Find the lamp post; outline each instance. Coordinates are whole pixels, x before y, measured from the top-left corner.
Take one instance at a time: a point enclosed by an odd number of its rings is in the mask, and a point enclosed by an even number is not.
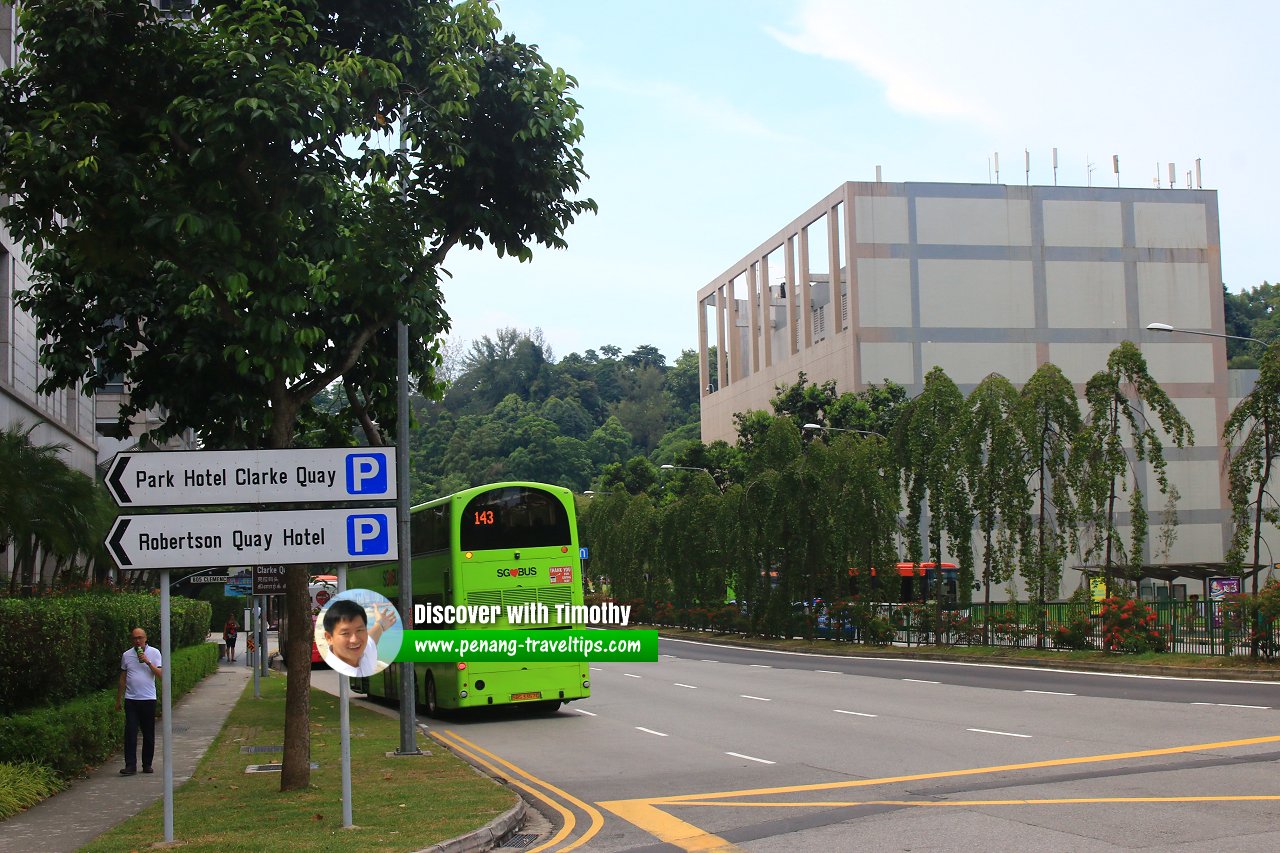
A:
[[[859,429],[830,427],[815,423],[807,423],[801,426],[803,430],[812,431],[836,431],[851,432],[866,435],[871,435],[883,437],[880,433],[870,430],[863,430]]]
[[[663,470],[676,470],[699,471],[703,472],[710,478],[717,489],[723,491],[722,487],[711,472],[707,468],[688,466],[682,466],[670,464],[664,464],[659,467]]]
[[[1152,322],[1147,325],[1146,329],[1152,331],[1189,334],[1253,342],[1263,346],[1268,346],[1262,341],[1252,337],[1233,335],[1202,330],[1196,330],[1174,327],[1169,324],[1158,322]]]

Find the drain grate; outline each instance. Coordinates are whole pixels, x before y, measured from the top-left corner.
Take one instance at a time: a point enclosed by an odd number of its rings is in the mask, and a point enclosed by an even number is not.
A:
[[[527,833],[516,833],[511,836],[501,844],[497,845],[498,848],[522,848],[527,847],[537,839],[539,835]]]
[[[245,769],[245,773],[277,773],[282,771],[282,764],[274,763],[249,765]],[[319,765],[314,762],[310,762],[310,769],[319,769]]]
[[[263,746],[242,746],[239,751],[243,754],[270,753],[276,753],[283,752],[283,746],[277,745],[265,745]]]

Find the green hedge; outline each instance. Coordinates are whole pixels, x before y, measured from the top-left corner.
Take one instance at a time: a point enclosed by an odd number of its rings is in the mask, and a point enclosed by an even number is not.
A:
[[[0,763],[17,764],[29,761],[52,768],[63,777],[70,777],[98,764],[123,747],[124,713],[115,709],[117,689],[114,685],[55,707],[41,708],[0,718]],[[170,672],[174,702],[202,679],[218,669],[218,646],[211,642],[176,650]]]
[[[140,626],[147,632],[151,645],[160,646],[158,596],[134,593],[96,593],[62,596],[0,599],[0,715],[46,705],[56,705],[116,683],[121,654],[132,645],[129,636],[133,628]],[[205,642],[208,633],[210,603],[175,596],[171,600],[171,650]]]

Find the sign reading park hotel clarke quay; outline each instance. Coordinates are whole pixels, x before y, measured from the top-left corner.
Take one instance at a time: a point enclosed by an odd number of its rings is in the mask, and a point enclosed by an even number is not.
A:
[[[104,478],[109,492],[120,507],[188,506],[278,503],[357,502],[394,500],[396,493],[396,449],[389,447],[213,451],[166,451],[118,453]]]

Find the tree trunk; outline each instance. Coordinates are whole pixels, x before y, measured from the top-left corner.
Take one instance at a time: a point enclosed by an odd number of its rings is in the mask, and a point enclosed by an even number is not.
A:
[[[308,788],[310,780],[309,742],[310,672],[311,645],[313,634],[311,619],[311,602],[308,590],[309,580],[309,566],[300,564],[286,566],[286,587],[285,600],[288,628],[284,653],[287,665],[286,699],[281,784],[281,792]]]

